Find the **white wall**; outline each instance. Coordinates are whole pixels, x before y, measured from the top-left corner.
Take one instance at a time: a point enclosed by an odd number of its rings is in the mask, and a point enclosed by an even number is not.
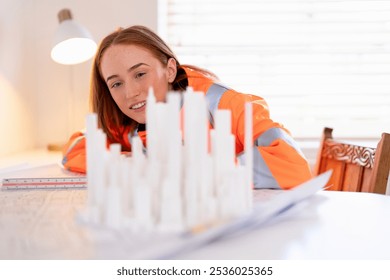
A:
[[[34,117],[34,109],[31,105],[32,101],[32,92],[28,85],[31,80],[28,74],[29,64],[30,59],[28,56],[29,49],[25,47],[27,45],[26,38],[26,30],[25,11],[23,7],[24,0],[0,0],[0,135],[0,155],[33,146],[35,141],[32,128],[31,121]]]
[[[0,142],[0,156],[6,155],[32,148],[41,148],[50,143],[58,143],[66,141],[72,132],[84,127],[84,118],[88,110],[89,85],[91,61],[72,66],[59,65],[50,59],[51,41],[58,25],[57,13],[63,8],[69,8],[72,12],[74,19],[89,29],[96,41],[100,42],[103,37],[118,27],[124,27],[136,24],[145,25],[157,31],[157,0],[138,1],[132,0],[112,0],[108,1],[96,0],[92,1],[84,0],[0,0]]]

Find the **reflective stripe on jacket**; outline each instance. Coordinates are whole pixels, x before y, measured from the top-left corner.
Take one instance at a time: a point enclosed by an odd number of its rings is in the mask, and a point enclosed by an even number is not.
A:
[[[280,124],[274,122],[270,119],[268,107],[264,99],[260,97],[252,95],[239,93],[221,85],[210,77],[191,68],[183,67],[187,73],[188,79],[188,85],[196,91],[201,91],[205,93],[209,108],[211,126],[213,126],[213,116],[216,109],[229,109],[232,113],[232,132],[235,136],[236,140],[235,142],[236,154],[239,161],[244,163],[245,159],[243,151],[244,147],[244,110],[246,102],[251,102],[253,107],[253,140],[254,144],[253,155],[254,177],[253,179],[255,188],[265,188],[288,189],[293,187],[311,178],[310,168],[307,162],[299,148],[286,129]],[[86,172],[86,164],[85,139],[83,134],[79,132],[73,135],[64,149],[64,157],[63,164],[68,169],[79,172]],[[129,138],[127,134],[117,141],[126,150],[130,150]],[[146,133],[143,131],[138,133],[145,145],[146,140]]]

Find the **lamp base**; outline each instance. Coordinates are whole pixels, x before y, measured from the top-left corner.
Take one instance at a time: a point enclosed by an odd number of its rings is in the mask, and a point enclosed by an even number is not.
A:
[[[63,147],[65,146],[65,142],[61,143],[49,143],[47,146],[47,150],[50,151],[62,151]]]

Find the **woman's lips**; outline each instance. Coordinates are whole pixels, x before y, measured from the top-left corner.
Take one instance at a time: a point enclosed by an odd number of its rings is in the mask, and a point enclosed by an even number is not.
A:
[[[146,105],[146,101],[143,101],[136,103],[130,106],[129,109],[136,111],[142,110]]]

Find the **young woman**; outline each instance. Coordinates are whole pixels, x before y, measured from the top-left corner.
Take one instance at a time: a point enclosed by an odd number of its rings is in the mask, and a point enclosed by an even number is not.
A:
[[[311,178],[310,170],[307,162],[297,145],[288,132],[282,125],[271,120],[266,102],[261,97],[237,92],[220,84],[217,77],[212,73],[194,66],[181,65],[175,55],[163,40],[148,28],[141,26],[133,26],[126,29],[121,29],[109,35],[102,40],[94,60],[91,85],[91,98],[93,112],[97,112],[99,125],[107,135],[109,143],[121,143],[123,151],[132,151],[128,136],[138,132],[145,146],[147,133],[145,129],[145,113],[148,88],[153,87],[157,101],[164,101],[168,90],[183,91],[189,86],[195,90],[204,92],[208,101],[211,117],[216,109],[229,109],[232,114],[232,132],[235,136],[236,140],[235,144],[237,157],[243,157],[244,139],[244,111],[246,102],[251,102],[253,106],[253,141],[256,148],[254,155],[254,188],[266,188],[289,189]],[[80,172],[86,172],[86,159],[85,138],[83,133],[77,131],[70,139],[64,150],[63,164],[67,169]]]

